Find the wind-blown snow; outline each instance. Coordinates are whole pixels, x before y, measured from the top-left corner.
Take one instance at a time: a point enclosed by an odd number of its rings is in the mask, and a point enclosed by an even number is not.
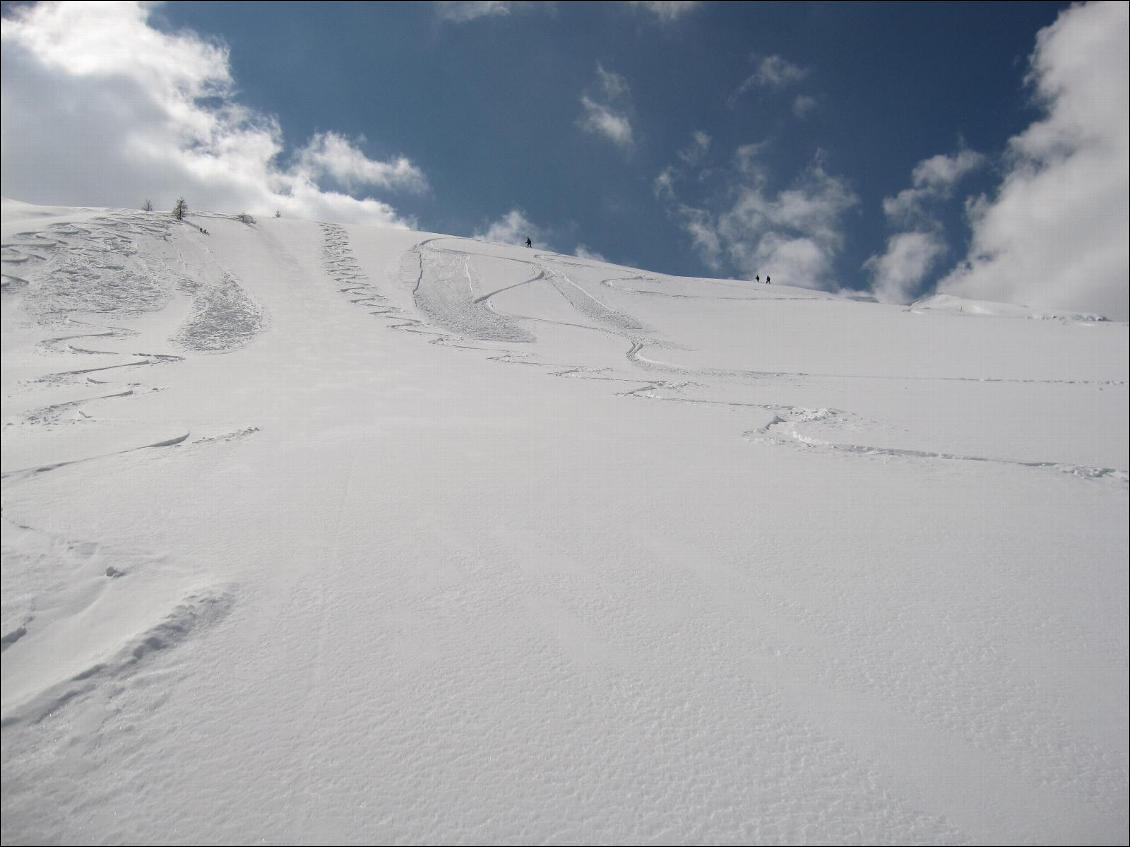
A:
[[[665,277],[607,263],[432,234],[272,219],[249,225],[216,214],[176,222],[159,213],[34,207],[5,201],[3,224],[3,842],[358,842],[1125,843],[1127,836],[1127,325],[946,298],[898,308],[777,285]]]

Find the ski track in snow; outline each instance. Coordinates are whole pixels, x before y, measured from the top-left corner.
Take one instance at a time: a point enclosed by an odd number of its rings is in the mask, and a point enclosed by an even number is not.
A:
[[[174,338],[184,348],[200,352],[227,352],[245,345],[263,329],[264,318],[262,311],[246,293],[232,274],[224,272],[219,283],[203,287],[196,293],[193,306],[193,314]]]
[[[912,380],[1036,384],[1125,385],[1120,381],[1055,380],[952,377],[905,377],[679,367],[643,356],[644,347],[666,344],[651,336],[638,320],[601,302],[562,269],[575,263],[537,252],[531,260],[504,258],[530,267],[530,278],[480,294],[475,294],[474,252],[436,243],[459,240],[441,236],[423,240],[402,258],[401,275],[425,319],[417,318],[390,304],[356,261],[344,226],[322,224],[324,268],[350,301],[389,321],[391,329],[428,336],[430,343],[488,352],[492,361],[543,368],[553,376],[634,383],[638,387],[621,394],[634,398],[737,407],[747,405],[784,414],[767,425],[742,433],[751,442],[793,446],[874,459],[938,460],[995,463],[1067,473],[1086,479],[1104,479],[1127,484],[1126,469],[1082,466],[1053,461],[1023,461],[934,451],[832,442],[803,434],[797,427],[810,420],[809,410],[771,404],[748,404],[657,396],[658,389],[678,390],[680,383],[642,377],[602,375],[609,369],[559,362],[545,362],[511,348],[486,346],[481,342],[529,342],[534,336],[515,321],[542,322],[610,333],[626,340],[626,358],[634,367],[698,379],[768,380],[786,378]],[[76,318],[78,314],[132,315],[164,307],[173,285],[195,294],[193,315],[175,338],[188,350],[225,352],[243,345],[263,328],[263,315],[228,271],[218,284],[208,285],[177,275],[168,265],[156,269],[140,256],[134,238],[144,235],[170,241],[173,222],[154,215],[126,214],[97,218],[85,225],[52,224],[46,232],[22,233],[2,246],[4,261],[22,266],[47,263],[28,309],[43,322],[86,326],[95,331],[52,336],[40,342],[46,350],[112,357],[122,353],[71,344],[76,339],[119,339],[134,333],[121,325],[98,326]],[[566,323],[533,316],[499,314],[490,299],[506,291],[540,282],[549,283],[583,321]],[[129,362],[48,373],[35,380],[45,384],[76,382],[103,383],[88,375],[181,361],[181,356],[165,353],[131,353]],[[22,422],[50,426],[70,411],[87,418],[78,407],[91,402],[137,396],[139,383],[130,383],[124,390],[52,403],[24,414]],[[767,299],[759,289],[755,296],[682,295],[616,285],[632,281],[661,282],[657,276],[640,275],[604,277],[599,284],[626,294],[756,301]],[[6,473],[5,478],[18,478],[73,463],[69,462]],[[28,280],[5,273],[5,278],[27,288]]]
[[[133,396],[134,390],[130,388],[123,391],[110,394],[105,394],[48,405],[25,413],[22,417],[22,422],[35,426],[51,425],[59,423],[61,418],[66,414],[73,412],[84,416],[79,407],[87,403]]]
[[[78,464],[85,463],[155,448],[176,447],[190,438],[191,432],[175,436],[151,443],[118,451],[70,460],[45,464],[32,467],[7,471],[0,475],[0,479],[9,480],[24,480],[39,474]]]
[[[44,231],[20,233],[3,244],[5,310],[8,296],[18,294],[27,315],[40,328],[66,328],[39,341],[38,349],[53,358],[76,356],[92,364],[49,372],[23,381],[22,392],[72,392],[72,396],[28,409],[5,421],[5,425],[43,430],[65,425],[98,422],[84,407],[125,400],[165,389],[133,380],[151,367],[183,363],[185,356],[168,351],[143,352],[119,349],[140,334],[128,322],[164,309],[178,293],[191,299],[190,316],[168,340],[191,353],[226,353],[244,346],[265,328],[264,314],[231,273],[219,267],[207,279],[195,278],[182,271],[183,258],[174,237],[178,224],[159,214],[114,212],[76,224],[52,223]],[[87,667],[35,694],[18,708],[4,710],[3,726],[34,723],[95,692],[111,697],[158,656],[226,616],[235,596],[224,589],[200,588],[173,599],[165,616],[119,645]],[[60,603],[70,615],[79,615],[119,580],[136,571],[148,555],[122,552],[98,558],[115,562],[92,570],[81,563],[106,547],[95,541],[67,541],[27,526],[11,524],[11,530],[45,538],[49,551],[43,562],[45,583],[38,602]],[[202,447],[240,439],[259,431],[252,426],[230,432],[202,436],[190,442],[191,432],[182,432],[121,449],[3,471],[3,486],[24,484],[52,471],[99,462],[111,462],[168,448]],[[4,652],[19,642],[53,637],[52,614],[31,608],[21,623],[0,637]],[[21,555],[6,546],[4,558]],[[7,271],[11,264],[21,268],[18,276]],[[61,568],[70,581],[53,572]],[[200,226],[185,223],[204,235]]]
[[[852,374],[806,371],[780,371],[740,370],[713,368],[689,368],[647,358],[640,354],[646,343],[638,342],[628,352],[628,358],[639,367],[689,375],[724,378],[729,377],[750,379],[781,378],[906,382],[956,382],[963,383],[1039,385],[1072,385],[1106,387],[1120,387],[1128,384],[1122,380],[1098,380],[1044,379],[988,377],[879,375],[869,374]]]
[[[425,320],[411,317],[390,305],[354,258],[346,229],[323,223],[325,269],[354,303],[373,308],[372,314],[391,320],[390,328],[430,336],[430,343],[492,353],[490,361],[544,368],[551,376],[631,383],[637,387],[620,395],[645,400],[755,408],[779,414],[770,424],[741,433],[749,442],[816,450],[874,460],[958,461],[995,464],[1063,473],[1087,480],[1103,480],[1126,486],[1130,481],[1127,469],[1086,466],[1054,461],[1029,461],[924,450],[832,442],[805,435],[798,428],[801,424],[851,416],[849,412],[774,404],[759,404],[657,396],[660,389],[676,391],[692,382],[604,375],[610,369],[541,361],[524,352],[462,342],[467,335],[477,342],[530,341],[534,336],[513,324],[513,320],[547,323],[607,333],[622,338],[628,346],[626,358],[635,368],[658,370],[690,379],[733,379],[763,381],[782,378],[1109,386],[1124,386],[1126,381],[880,375],[686,368],[643,357],[644,347],[673,347],[671,343],[656,337],[640,321],[601,302],[565,273],[559,266],[572,264],[557,256],[535,253],[532,260],[493,256],[530,267],[531,277],[475,296],[471,260],[480,254],[450,246],[436,247],[436,241],[458,241],[443,235],[421,241],[401,259],[401,282],[410,287]],[[549,283],[585,322],[566,322],[521,314],[499,315],[490,303],[493,296],[542,281]],[[660,282],[659,277],[638,275],[605,277],[600,284],[622,293],[694,299],[743,300],[754,303],[766,300],[828,300],[826,295],[783,297],[755,295],[742,297],[674,294],[619,287],[616,282],[642,280]],[[490,308],[490,319],[477,309],[482,304]]]
[[[821,418],[806,415],[807,410],[785,410],[792,414],[788,417],[775,416],[773,420],[755,430],[747,431],[744,435],[748,440],[774,444],[783,443],[793,446],[821,451],[879,458],[901,458],[1001,464],[1019,467],[1051,470],[1090,480],[1109,480],[1125,486],[1130,480],[1127,471],[1114,468],[1086,466],[1060,462],[1015,460],[942,452],[832,442],[806,435],[798,431],[797,424]]]
[[[866,842],[897,834],[916,842],[958,843],[969,840],[960,823],[932,812],[970,808],[972,818],[1051,821],[1085,806],[1110,821],[1125,820],[1125,759],[1074,731],[1012,652],[969,636],[962,606],[932,612],[931,625],[953,637],[922,634],[865,609],[839,616],[804,596],[758,585],[759,574],[735,569],[716,581],[717,604],[757,601],[731,617],[713,612],[658,627],[632,603],[593,600],[584,608],[569,608],[566,575],[540,573],[557,591],[534,594],[546,644],[456,671],[419,696],[424,708],[406,717],[417,733],[390,737],[390,760],[406,772],[423,761],[458,774],[473,799],[482,762],[437,759],[428,728],[493,729],[475,709],[504,714],[511,689],[528,695],[566,665],[576,703],[538,702],[513,710],[520,738],[566,740],[573,749],[542,749],[544,773],[577,778],[554,784],[509,786],[515,808],[528,801],[552,810],[556,799],[587,809],[588,792],[611,788],[659,812],[619,831],[600,819],[557,829],[554,841],[581,840],[603,830],[633,841],[739,834],[747,843]],[[981,463],[1059,473],[1127,488],[1127,470],[852,443],[812,435],[885,426],[846,409],[743,400],[737,390],[756,386],[770,399],[781,381],[848,380],[975,382],[1122,387],[1124,381],[875,376],[682,367],[647,357],[646,351],[682,349],[619,304],[632,297],[744,301],[830,299],[804,296],[735,296],[736,284],[716,280],[719,296],[650,290],[625,283],[662,284],[660,277],[611,275],[594,283],[570,268],[594,267],[532,250],[527,258],[476,253],[472,242],[444,236],[422,239],[401,256],[396,280],[406,306],[399,306],[375,284],[355,256],[345,226],[322,224],[322,270],[347,302],[383,320],[385,327],[442,346],[476,351],[492,363],[538,369],[553,377],[609,383],[608,391],[627,400],[726,409],[765,421],[734,433],[769,450],[821,452],[850,462]],[[24,297],[30,314],[51,333],[37,348],[59,369],[68,356],[79,366],[30,377],[18,389],[42,400],[4,424],[58,435],[68,424],[84,425],[103,403],[123,408],[161,387],[133,381],[196,356],[237,352],[268,328],[267,315],[228,269],[211,265],[208,279],[185,277],[177,261],[173,222],[155,215],[117,213],[74,225],[56,224],[3,244],[4,296]],[[6,732],[47,732],[54,717],[92,719],[79,702],[112,703],[149,686],[152,710],[163,702],[158,681],[193,638],[222,625],[237,603],[234,585],[177,581],[178,564],[159,551],[55,534],[14,521],[4,514],[6,560],[32,573],[37,593],[5,600],[5,629],[0,638],[6,662],[55,639],[67,645],[66,623],[103,603],[134,613],[134,627],[100,640],[80,665],[13,700],[2,716]],[[170,427],[123,449],[4,471],[3,484],[26,492],[46,472],[104,461],[108,470],[201,451],[239,451],[258,426],[202,435]],[[285,707],[299,716],[301,732],[341,731],[317,727],[333,653],[333,582],[314,577],[292,599],[301,620],[316,624],[295,641],[308,663],[305,688]],[[940,799],[891,795],[871,766],[893,750],[913,750],[977,778],[938,787]],[[537,330],[545,325],[580,330],[620,345],[604,364],[546,361],[536,352]],[[113,350],[138,336],[128,321],[164,309],[178,293],[191,297],[191,315],[169,339],[180,353]],[[607,755],[571,729],[603,708],[612,716],[633,712],[629,733]],[[515,314],[493,300],[528,287],[554,295],[569,317]],[[511,611],[506,597],[478,596],[476,578],[428,595],[429,601],[490,611]],[[1039,796],[1000,795],[1001,808],[984,809],[979,783],[1004,785],[1020,774]],[[1068,634],[1103,656],[1124,656],[1124,645],[1091,642],[1078,624]],[[520,281],[491,282],[490,261],[522,265]],[[1022,633],[1029,609],[1006,599],[998,613]],[[508,736],[489,740],[501,760],[530,754]],[[98,727],[64,743],[99,746],[101,731],[117,714],[108,707]],[[752,683],[734,654],[753,664],[790,667]],[[850,748],[859,737],[890,745],[871,759]],[[670,680],[664,675],[683,649],[693,672]],[[806,680],[842,698],[835,704],[813,702]],[[608,584],[647,604],[651,586]],[[170,246],[163,258],[138,249],[142,237]],[[843,661],[844,643],[873,661]],[[417,677],[392,674],[389,685],[418,685]],[[724,726],[736,713],[749,724],[736,733]],[[514,574],[500,571],[482,582],[493,587]],[[700,593],[709,581],[696,574],[687,584]],[[481,692],[482,704],[460,700],[467,691]],[[751,807],[769,813],[753,821],[742,815]],[[485,572],[497,567],[487,555],[475,566]],[[427,817],[426,800],[406,817]],[[374,640],[376,664],[388,644]],[[543,839],[547,830],[537,820],[530,830]],[[435,775],[412,773],[423,787]],[[378,715],[382,732],[396,719]],[[38,772],[24,760],[22,778]]]
[[[810,296],[775,296],[761,293],[761,289],[755,288],[752,296],[748,293],[751,283],[744,284],[747,294],[734,296],[720,295],[695,295],[637,288],[616,284],[636,281],[662,284],[658,277],[647,275],[630,275],[632,276],[614,277],[602,280],[601,284],[622,293],[678,299],[722,301],[741,301],[753,303],[769,301],[794,301],[824,299],[832,299],[815,292]],[[714,284],[723,285],[726,281],[710,281]]]
[[[175,220],[158,214],[116,212],[78,224],[52,223],[45,231],[23,232],[3,244],[3,263],[19,263],[24,276],[15,277],[5,272],[5,293],[9,293],[9,283],[17,283],[25,309],[40,325],[83,329],[43,338],[38,346],[47,353],[118,358],[116,363],[49,372],[28,381],[28,386],[105,386],[122,372],[132,374],[135,369],[181,362],[184,356],[169,352],[136,352],[101,348],[94,345],[138,336],[138,331],[120,323],[165,308],[177,291],[192,297],[192,315],[170,340],[192,352],[226,352],[243,346],[264,328],[264,315],[231,273],[219,269],[217,283],[188,277],[178,266],[182,259],[174,247]],[[131,380],[118,391],[54,402],[21,414],[19,424],[55,425],[69,412],[71,424],[95,420],[79,407],[98,401],[134,397],[163,389]],[[139,249],[140,239],[156,240],[170,246],[164,257]],[[12,471],[6,477],[24,477],[23,471]],[[51,469],[74,462],[45,466]]]

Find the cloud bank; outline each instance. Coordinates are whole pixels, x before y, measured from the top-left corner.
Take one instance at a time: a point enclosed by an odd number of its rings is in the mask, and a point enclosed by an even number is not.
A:
[[[1028,75],[1046,115],[1010,141],[1008,171],[995,198],[982,198],[968,205],[973,238],[967,258],[939,283],[938,291],[970,298],[1019,303],[1041,308],[1099,312],[1119,321],[1128,319],[1128,196],[1130,192],[1128,128],[1130,95],[1128,35],[1130,8],[1126,3],[1095,3],[1064,10],[1054,24],[1039,32]]]
[[[356,142],[332,132],[319,133],[284,162],[285,140],[277,120],[238,103],[227,47],[189,32],[164,33],[150,25],[148,4],[120,2],[95,4],[47,3],[7,10],[2,22],[2,113],[0,181],[4,195],[31,202],[67,205],[138,207],[148,198],[159,208],[171,208],[178,195],[188,198],[191,208],[268,214],[277,209],[288,215],[337,221],[404,225],[408,222],[390,204],[372,196],[352,196],[366,189],[419,192],[428,187],[424,173],[405,156],[383,161],[368,158]]]

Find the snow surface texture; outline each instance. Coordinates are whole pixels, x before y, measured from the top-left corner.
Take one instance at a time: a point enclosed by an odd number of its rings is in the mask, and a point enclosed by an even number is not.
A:
[[[220,216],[40,208],[5,202],[3,225],[3,842],[334,843],[1127,843],[1127,325],[951,299],[893,308],[775,284],[673,278],[572,257],[428,234],[270,219],[251,226]]]

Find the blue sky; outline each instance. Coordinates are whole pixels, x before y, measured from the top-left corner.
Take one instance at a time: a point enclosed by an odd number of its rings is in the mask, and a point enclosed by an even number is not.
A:
[[[906,186],[917,161],[965,145],[979,151],[999,151],[1034,115],[1023,81],[1037,30],[1055,21],[1060,4],[818,5],[706,4],[671,21],[619,3],[573,3],[458,22],[444,21],[429,4],[179,4],[160,9],[165,24],[223,38],[230,45],[233,71],[244,101],[277,117],[296,142],[327,129],[368,139],[361,148],[374,159],[404,153],[427,174],[431,192],[397,197],[395,207],[429,230],[470,234],[517,206],[566,251],[580,242],[613,261],[644,263],[651,270],[696,275],[710,271],[653,191],[654,180],[701,131],[712,136],[706,163],[722,165],[739,145],[763,142],[771,181],[786,186],[819,152],[859,197],[859,207],[846,217],[845,249],[838,265],[845,286],[865,286],[861,265],[883,243],[886,229],[880,201]],[[577,126],[584,92],[599,93],[597,65],[623,77],[629,87],[634,145],[626,150]],[[729,100],[764,57],[777,56],[809,73],[795,83],[758,87]],[[722,174],[685,190],[694,200],[708,203],[725,188]],[[798,95],[816,99],[810,113],[798,119],[792,109]],[[962,236],[959,203],[950,216],[954,241]]]
[[[256,195],[247,171],[229,180],[240,189],[222,192],[189,162],[186,194],[198,183],[197,204],[287,205],[286,212],[344,219],[401,221],[426,230],[507,239],[528,233],[544,245],[674,274],[747,277],[769,271],[781,282],[825,288],[873,289],[885,299],[905,302],[943,282],[960,294],[993,293],[989,283],[960,290],[1000,239],[1012,243],[1008,223],[980,232],[977,215],[1004,205],[1003,187],[1018,170],[1018,138],[1061,115],[1077,115],[1068,97],[1091,97],[1088,80],[1114,77],[1092,122],[1125,96],[1125,31],[1094,50],[1087,39],[1121,24],[1125,4],[1081,10],[1054,3],[953,4],[521,3],[182,3],[142,8],[128,4],[53,14],[5,7],[5,123],[44,123],[32,84],[74,91],[75,102],[90,102],[92,82],[74,58],[48,57],[35,32],[89,30],[105,19],[108,33],[143,46],[160,37],[200,67],[179,81],[154,58],[149,76],[170,75],[167,92],[153,95],[139,72],[118,94],[124,100],[174,101],[191,87],[193,103],[167,112],[199,111],[247,148],[268,150],[270,162],[254,166],[269,185]],[[5,167],[5,193],[36,201],[114,205],[117,196],[100,197],[89,168],[64,179],[57,166],[29,192],[26,174],[35,164]],[[1125,167],[1115,177],[1109,241],[1125,230]],[[185,156],[210,145],[232,148],[211,129],[185,146]],[[6,129],[4,158],[33,160]],[[1043,169],[1060,154],[1049,147],[1023,155]],[[1082,49],[1095,53],[1088,71],[1074,69]],[[1071,125],[1059,135],[1079,139],[1096,135]],[[1038,56],[1038,37],[1050,27],[1055,35]],[[49,69],[68,64],[64,81]],[[78,183],[90,188],[64,197]]]

